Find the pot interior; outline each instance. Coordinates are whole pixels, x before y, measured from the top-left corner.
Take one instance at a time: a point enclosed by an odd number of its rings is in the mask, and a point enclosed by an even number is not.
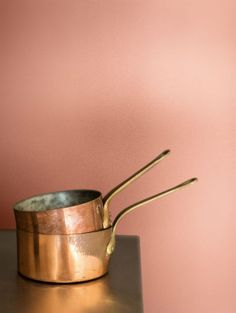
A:
[[[100,196],[101,196],[101,192],[94,190],[68,190],[70,191],[65,191],[49,193],[36,196],[26,199],[17,203],[14,208],[15,210],[28,212],[37,211],[43,211],[47,210],[63,208],[77,205],[85,203],[94,200]]]

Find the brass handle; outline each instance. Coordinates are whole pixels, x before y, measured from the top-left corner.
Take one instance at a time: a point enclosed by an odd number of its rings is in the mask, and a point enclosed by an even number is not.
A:
[[[115,233],[117,226],[120,221],[124,216],[132,211],[137,208],[154,200],[156,200],[167,195],[183,188],[197,181],[197,178],[192,178],[176,186],[164,191],[133,204],[124,209],[117,215],[112,224],[112,232],[110,241],[107,247],[107,254],[110,255],[112,254],[115,248]]]
[[[103,228],[109,228],[107,227],[111,226],[109,212],[109,206],[110,202],[115,195],[116,195],[131,183],[138,178],[151,169],[156,165],[170,153],[170,150],[165,150],[159,155],[154,159],[146,165],[131,176],[119,184],[110,191],[103,199]]]

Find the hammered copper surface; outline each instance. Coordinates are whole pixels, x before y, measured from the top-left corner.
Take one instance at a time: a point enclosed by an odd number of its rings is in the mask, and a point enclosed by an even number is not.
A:
[[[4,313],[132,313],[142,313],[142,299],[141,270],[139,244],[139,239],[135,236],[117,236],[117,248],[110,262],[109,269],[109,275],[105,275],[98,279],[82,283],[62,284],[44,283],[29,279],[17,274],[16,267],[16,239],[15,230],[9,231],[0,231],[0,311]]]
[[[104,275],[108,270],[110,256],[106,254],[106,248],[110,240],[112,229],[108,227],[108,229],[96,232],[82,234],[66,235],[48,235],[17,230],[18,264],[18,271],[25,276],[34,279],[42,281],[66,283],[71,282],[87,281]]]

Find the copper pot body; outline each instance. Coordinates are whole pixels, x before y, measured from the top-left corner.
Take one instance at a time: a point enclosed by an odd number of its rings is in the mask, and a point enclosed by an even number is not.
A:
[[[87,281],[102,276],[108,272],[110,256],[106,251],[106,248],[111,238],[112,228],[99,231],[81,234],[57,235],[52,235],[35,233],[17,229],[18,268],[18,271],[25,276],[37,280],[48,282],[66,283]]]
[[[56,192],[39,195],[26,199],[15,204],[14,209],[16,224],[18,229],[30,232],[45,234],[77,234],[95,231],[103,229],[103,202],[101,194],[99,191],[91,190],[69,190],[67,191]]]

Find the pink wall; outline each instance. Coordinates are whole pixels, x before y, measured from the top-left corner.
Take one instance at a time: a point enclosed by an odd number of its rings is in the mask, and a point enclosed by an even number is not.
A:
[[[199,176],[199,183],[185,190],[139,209],[120,224],[119,232],[125,234],[138,234],[141,238],[143,280],[145,312],[154,313],[236,313],[236,224],[235,199],[233,195],[235,184],[235,92],[235,28],[233,1],[138,0],[105,1],[51,0],[2,0],[1,4],[2,56],[1,133],[1,199],[0,224],[2,228],[15,227],[11,206],[15,201],[38,193],[73,188],[94,188],[106,192],[166,148],[172,149],[172,155],[117,197],[112,204],[114,214],[130,203],[160,191],[192,176]]]

